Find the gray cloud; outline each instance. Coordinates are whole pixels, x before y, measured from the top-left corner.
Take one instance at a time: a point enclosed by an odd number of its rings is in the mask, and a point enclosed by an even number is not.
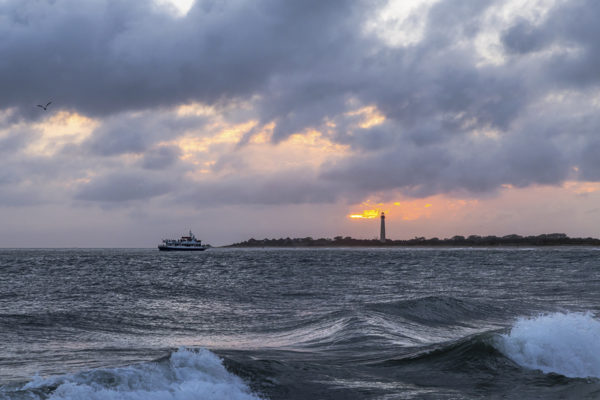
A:
[[[9,129],[6,136],[0,137],[0,154],[2,154],[6,157],[7,154],[13,154],[23,149],[34,138],[39,137],[40,133],[32,129],[20,128]]]
[[[126,202],[136,200],[145,200],[168,193],[173,188],[173,184],[164,178],[150,175],[131,172],[125,173],[117,173],[99,177],[81,186],[75,197],[80,200],[108,203]]]
[[[191,129],[196,130],[202,130],[207,120],[204,116],[189,116],[178,118],[169,113],[153,112],[146,112],[130,114],[125,113],[106,118],[83,145],[84,149],[95,155],[104,156],[111,156],[129,153],[143,153],[154,147],[157,142],[174,139]]]
[[[507,51],[522,54],[529,53],[541,50],[543,48],[549,43],[551,39],[550,37],[534,27],[532,23],[526,20],[520,20],[504,32],[502,36],[502,42]]]
[[[595,181],[600,181],[600,137],[595,140],[591,141],[585,148],[582,153],[582,160],[580,169],[581,176],[584,180]]]
[[[161,146],[146,152],[143,159],[142,163],[142,167],[148,169],[164,169],[171,166],[176,163],[181,153],[180,147],[172,146]]]
[[[3,187],[0,197],[0,206],[5,207],[13,207],[36,206],[42,204],[47,203],[49,199],[44,199],[36,188],[28,187],[17,187],[13,185],[9,187]],[[0,181],[2,178],[0,175]]]
[[[563,51],[556,51],[546,59],[538,60],[544,73],[545,85],[556,87],[560,85],[569,85],[579,89],[584,85],[597,85],[600,80],[600,74],[597,67],[600,62],[600,45],[596,39],[600,33],[600,28],[596,22],[600,14],[600,4],[592,0],[578,0],[566,2],[559,2],[548,14],[544,21],[536,25],[526,21],[519,20],[503,33],[502,41],[507,51],[516,53],[523,57],[541,50],[551,49],[553,46]]]
[[[340,198],[336,185],[318,181],[311,170],[290,170],[278,172],[274,174],[255,174],[248,176],[227,176],[217,180],[206,181],[193,185],[191,190],[186,191],[184,195],[180,196],[178,201],[199,205],[243,205],[260,204],[264,205],[287,204],[318,203],[331,203]]]
[[[518,187],[523,187],[533,184],[559,184],[568,177],[571,170],[568,161],[558,147],[542,135],[537,136],[520,132],[504,139],[481,138],[473,142],[457,139],[439,144],[430,144],[422,146],[407,142],[357,157],[347,159],[335,164],[324,165],[321,172],[321,178],[327,181],[335,182],[342,187],[342,191],[357,192],[366,197],[369,193],[395,189],[400,189],[406,194],[417,197],[464,191],[474,194],[492,192],[504,184],[511,184]]]

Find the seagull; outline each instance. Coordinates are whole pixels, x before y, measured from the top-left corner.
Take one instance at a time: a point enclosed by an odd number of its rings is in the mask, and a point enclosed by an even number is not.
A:
[[[48,106],[52,103],[51,101],[49,102],[44,106],[45,105],[39,105],[38,103],[37,107],[39,107],[46,111]]]

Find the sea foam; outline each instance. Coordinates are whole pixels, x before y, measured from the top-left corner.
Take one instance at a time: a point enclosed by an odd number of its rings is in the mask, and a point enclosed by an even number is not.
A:
[[[33,398],[37,398],[36,393],[45,392],[50,388],[55,388],[47,399],[58,400],[86,399],[95,400],[188,400],[195,399],[260,400],[258,396],[252,393],[247,385],[238,377],[228,372],[224,367],[220,358],[206,349],[192,350],[181,348],[167,359],[119,368],[95,369],[75,374],[43,379],[38,377],[21,388],[21,392],[29,392]]]
[[[498,341],[498,348],[508,357],[523,367],[540,370],[546,373],[555,373],[574,378],[600,377],[600,321],[594,318],[591,313],[553,313],[530,318],[521,318],[514,325],[509,334],[501,335]]]

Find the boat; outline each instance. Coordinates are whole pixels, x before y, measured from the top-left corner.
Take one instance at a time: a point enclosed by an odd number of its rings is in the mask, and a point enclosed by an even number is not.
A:
[[[206,250],[210,246],[202,245],[202,241],[197,239],[194,235],[190,229],[188,236],[183,236],[179,239],[163,239],[162,243],[158,247],[159,251],[202,251]]]

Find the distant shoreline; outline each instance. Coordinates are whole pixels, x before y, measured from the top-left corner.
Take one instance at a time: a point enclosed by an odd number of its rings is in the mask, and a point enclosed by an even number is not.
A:
[[[252,238],[246,241],[224,246],[226,248],[269,247],[498,247],[502,246],[509,247],[532,247],[555,246],[600,246],[600,239],[594,238],[571,238],[561,232],[534,236],[507,235],[501,237],[472,235],[467,237],[461,236],[455,236],[443,239],[435,238],[416,237],[408,240],[393,240],[389,239],[383,242],[378,239],[360,239],[338,236],[332,239],[328,238],[313,239],[312,237],[298,238],[263,239],[259,240]]]

